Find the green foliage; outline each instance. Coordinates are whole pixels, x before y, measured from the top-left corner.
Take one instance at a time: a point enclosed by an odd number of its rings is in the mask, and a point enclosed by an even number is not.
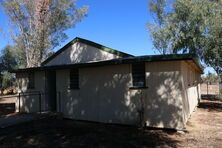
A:
[[[0,64],[1,64],[0,71],[0,85],[2,88],[6,88],[13,85],[15,81],[15,76],[7,71],[13,69],[18,68],[18,55],[12,46],[6,46],[2,51],[0,55],[1,55],[0,58],[1,59]]]
[[[2,72],[2,85],[1,83],[2,87],[3,88],[7,88],[11,86],[15,85],[15,76],[13,74],[6,71]]]
[[[208,66],[212,66],[220,77],[222,72],[222,49],[221,51],[222,43],[222,1],[214,0],[175,0],[171,3],[165,0],[159,0],[160,3],[157,3],[158,0],[151,0],[150,5],[150,10],[154,15],[156,22],[149,24],[149,30],[153,40],[154,46],[159,52],[163,54],[174,53],[193,53],[198,55]]]
[[[2,62],[1,71],[2,71],[14,69],[18,67],[18,60],[15,58],[17,57],[15,52],[16,51],[12,49],[14,48],[10,46],[6,46],[2,51],[1,56],[1,64]]]
[[[76,5],[76,0],[2,0],[0,3],[4,9],[5,13],[7,14],[10,21],[12,25],[12,36],[19,54],[20,54],[19,59],[21,63],[25,63],[25,66],[28,67],[40,66],[41,62],[46,59],[48,55],[54,47],[58,45],[68,37],[64,31],[75,26],[79,22],[81,21],[83,17],[87,15],[87,7],[82,7],[78,8]]]
[[[166,3],[165,0],[152,0],[148,2],[150,3],[149,4],[151,12],[153,12],[156,16],[159,24],[162,24],[164,20],[165,15],[164,12],[164,8],[166,7]]]
[[[213,73],[210,73],[210,71],[207,75],[202,77],[203,82],[208,83],[206,82],[215,83],[219,83],[219,76]]]

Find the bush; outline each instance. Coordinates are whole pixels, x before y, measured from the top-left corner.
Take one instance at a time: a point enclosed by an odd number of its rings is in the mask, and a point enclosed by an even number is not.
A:
[[[6,71],[2,72],[2,86],[1,84],[2,88],[7,88],[11,86],[15,85],[15,78],[14,74],[12,74]]]

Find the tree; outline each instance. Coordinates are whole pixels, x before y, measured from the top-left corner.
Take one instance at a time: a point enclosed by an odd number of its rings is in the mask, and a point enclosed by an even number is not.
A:
[[[219,78],[216,74],[208,72],[208,74],[207,75],[202,77],[203,82],[206,83],[219,83]]]
[[[13,47],[8,45],[9,46],[7,46],[2,50],[0,60],[1,58],[1,67],[0,72],[2,71],[6,71],[17,68],[19,63],[18,62],[19,60],[14,57],[19,57],[14,55],[16,55],[15,50],[13,50]]]
[[[18,56],[14,56],[16,55],[15,50],[12,49],[15,49],[11,46],[6,46],[2,51],[0,55],[1,55],[0,58],[1,59],[0,62],[0,78],[1,76],[0,84],[1,82],[0,86],[4,88],[6,88],[13,85],[11,84],[14,84],[15,80],[15,75],[11,73],[8,72],[9,70],[17,68],[19,63],[18,62],[19,60],[14,57],[20,57]]]
[[[31,67],[40,66],[41,62],[46,59],[48,55],[54,47],[58,45],[67,38],[67,36],[64,31],[75,26],[87,13],[87,7],[77,8],[75,0],[2,0],[0,3],[9,18],[10,21],[13,26],[13,32],[12,37],[14,41],[17,48],[23,57],[21,57],[25,62],[25,67]]]
[[[222,1],[214,0],[174,0],[173,3],[166,0],[150,0],[149,8],[154,17],[155,21],[154,23],[149,23],[149,30],[152,37],[155,48],[163,54],[174,53],[191,53],[196,54],[209,66],[213,67],[222,81],[222,49],[221,51],[222,43]]]
[[[1,80],[2,78],[1,82],[2,80],[1,84],[2,82],[1,87],[3,88],[7,88],[11,86],[15,85],[15,75],[7,71],[4,71],[0,74],[2,74],[2,77]]]

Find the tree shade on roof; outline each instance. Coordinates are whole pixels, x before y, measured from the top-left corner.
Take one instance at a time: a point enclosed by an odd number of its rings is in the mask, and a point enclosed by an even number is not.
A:
[[[203,73],[203,69],[198,59],[195,55],[191,54],[170,54],[166,55],[149,55],[145,56],[129,57],[115,59],[109,60],[100,61],[96,62],[82,63],[70,64],[62,65],[44,66],[31,68],[19,69],[10,71],[14,73],[33,71],[41,71],[50,70],[69,69],[74,68],[91,67],[102,66],[111,65],[126,64],[130,64],[138,62],[146,62],[165,61],[178,61],[182,60],[191,61],[196,64],[196,65],[201,72]]]
[[[83,43],[90,46],[94,47],[107,52],[124,58],[125,57],[132,57],[134,56],[129,54],[113,49],[100,44],[81,38],[77,37],[71,41],[63,47],[56,52],[51,56],[43,62],[42,62],[41,66],[42,64],[43,66],[53,59],[58,55],[68,48],[69,47],[73,45],[74,43],[78,42]]]

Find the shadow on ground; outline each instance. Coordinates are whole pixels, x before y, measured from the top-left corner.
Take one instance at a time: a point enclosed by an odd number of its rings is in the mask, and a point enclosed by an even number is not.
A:
[[[221,119],[220,117],[222,109],[222,101],[218,101],[202,100],[197,110],[189,121],[192,126],[188,125],[190,127],[188,132],[181,134],[171,130],[151,129],[149,128],[142,130],[132,126],[126,126],[106,124],[101,124],[89,122],[83,122],[65,119],[58,118],[55,116],[40,118],[37,120],[27,122],[0,129],[0,147],[16,147],[20,146],[25,147],[159,147],[196,147],[214,146],[217,147],[221,145],[221,136],[216,132],[221,131],[221,126],[212,126],[215,125],[221,125]],[[218,138],[218,142],[214,140]]]
[[[149,147],[164,146],[168,146],[173,147],[177,145],[178,141],[171,139],[170,135],[175,133],[174,131],[152,130],[141,130],[136,127],[115,125],[107,125],[95,123],[83,122],[61,119],[48,118],[29,122],[6,128],[0,130],[0,146],[11,147],[21,145],[25,147],[35,146],[40,147],[47,147],[51,146],[62,147],[121,147],[142,147],[146,146]]]
[[[219,95],[215,94],[209,94],[207,95],[201,95],[201,99],[203,100],[207,100],[216,101],[222,99]]]
[[[222,101],[221,100],[213,99],[215,100],[209,99],[205,99],[201,101],[198,107],[198,108],[207,109],[209,111],[213,111],[222,112]]]
[[[0,117],[4,115],[10,114],[15,112],[15,103],[0,103]]]

